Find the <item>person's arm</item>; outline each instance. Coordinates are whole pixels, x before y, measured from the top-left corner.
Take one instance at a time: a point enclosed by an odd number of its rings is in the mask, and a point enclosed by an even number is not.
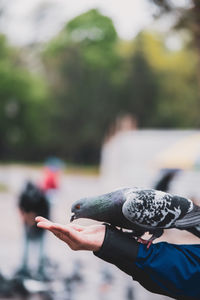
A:
[[[156,245],[151,245],[151,250],[147,249],[146,245],[138,243],[135,239],[125,232],[123,232],[109,225],[106,225],[106,229],[105,236],[101,249],[93,253],[98,257],[108,262],[113,264],[127,274],[131,276],[134,280],[139,282],[142,286],[148,290],[153,293],[160,294],[173,297],[173,294],[165,286],[161,287],[154,279],[150,274],[148,268],[148,264],[150,264],[151,258],[156,258],[157,253],[154,252],[154,246]],[[143,266],[143,264],[147,266],[146,270]],[[143,257],[140,256],[143,251]],[[183,300],[185,298],[180,298]],[[138,265],[138,261],[140,262]],[[162,264],[160,267],[162,268]]]
[[[133,276],[134,271],[134,267],[133,267],[137,257],[139,247],[139,243],[132,237],[130,235],[123,232],[107,224],[106,225],[105,235],[101,248],[97,251],[93,251],[95,256],[96,256],[106,261],[115,265],[123,271],[128,274],[132,276]]]
[[[200,245],[179,245],[163,242],[152,244],[148,250],[145,244],[138,243],[129,235],[107,225],[106,228],[106,232],[104,241],[100,250],[93,253],[97,256],[102,259],[115,265],[123,271],[131,276],[135,280],[139,282],[142,286],[151,292],[168,296],[176,299],[185,300],[200,299],[200,287],[199,283],[200,277]]]
[[[49,230],[57,237],[61,240],[65,242],[72,250],[86,250],[93,251],[94,255],[106,261],[115,265],[123,271],[129,275],[133,277],[133,279],[138,281],[151,291],[156,292],[157,286],[147,278],[147,280],[140,268],[137,267],[135,263],[137,258],[138,253],[139,245],[135,240],[126,234],[114,228],[109,225],[104,225],[82,226],[72,223],[65,225],[54,223],[42,217],[37,217],[36,220],[38,227]]]
[[[148,250],[145,245],[138,243],[128,235],[108,225],[81,226],[74,224],[62,225],[50,222],[50,221],[41,217],[37,217],[35,221],[39,223],[36,226],[49,230],[68,245],[72,250],[88,250],[93,251],[95,255],[104,260],[115,265],[126,273],[130,275],[144,287],[150,291],[159,294],[170,296],[176,299],[186,300],[200,299],[200,287],[199,283],[200,279],[200,245],[175,245],[162,242],[152,245]]]

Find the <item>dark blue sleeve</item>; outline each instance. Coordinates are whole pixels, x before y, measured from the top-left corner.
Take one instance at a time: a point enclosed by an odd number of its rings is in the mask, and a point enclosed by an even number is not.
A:
[[[180,245],[170,244],[165,242],[161,242],[153,245],[148,250],[145,245],[140,244],[137,257],[135,262],[139,269],[143,271],[148,274],[152,281],[156,283],[160,289],[164,291],[169,295],[178,299],[200,299],[200,245]]]
[[[200,299],[200,245],[176,245],[163,242],[151,245],[150,249],[147,249],[146,245],[137,243],[133,238],[107,225],[104,242],[100,250],[94,253],[95,255],[104,260],[115,265],[130,276],[148,290],[154,293],[166,295],[176,299],[187,300]]]

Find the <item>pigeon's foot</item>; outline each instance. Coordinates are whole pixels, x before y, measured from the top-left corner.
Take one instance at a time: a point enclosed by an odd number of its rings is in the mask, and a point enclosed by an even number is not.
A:
[[[140,243],[147,245],[147,248],[149,248],[152,243],[152,240],[147,240],[140,238],[139,238],[136,240]]]
[[[147,249],[149,249],[152,244],[152,241],[148,241],[147,245]]]
[[[137,242],[144,244],[147,244],[148,242],[149,241],[141,238],[139,238],[138,237]]]
[[[154,240],[160,237],[163,233],[163,229],[159,228],[155,230],[150,238],[151,239],[145,240],[140,237],[140,239],[139,237],[137,241],[143,244],[146,244],[147,245],[147,249],[149,249]]]
[[[136,240],[140,243],[147,245],[147,249],[149,249],[153,241],[151,238],[149,240],[141,239],[143,238],[139,238]]]

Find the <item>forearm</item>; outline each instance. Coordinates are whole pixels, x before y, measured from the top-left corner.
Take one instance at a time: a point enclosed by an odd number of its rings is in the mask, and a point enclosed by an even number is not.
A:
[[[199,267],[200,261],[200,245],[175,245],[163,242],[151,245],[149,249],[145,245],[137,243],[136,240],[129,235],[107,225],[99,225],[86,227],[75,224],[61,225],[50,221],[42,217],[37,217],[36,220],[39,227],[50,231],[61,240],[65,242],[72,250],[84,250],[97,251],[93,254],[106,261],[113,264],[132,277],[148,290],[152,292],[170,296],[176,299],[200,300],[200,286],[198,283],[200,279],[200,271]]]
[[[151,292],[163,294],[167,295],[162,291],[158,290],[158,286],[151,279],[142,269],[137,267],[136,261],[138,257],[138,253],[140,244],[132,237],[106,224],[106,229],[104,241],[100,250],[93,254],[105,261],[113,264],[137,281],[143,286]]]
[[[166,294],[162,291],[159,290],[157,285],[151,279],[142,269],[137,267],[136,261],[138,256],[139,246],[140,244],[132,237],[106,224],[106,231],[104,241],[100,250],[93,254],[107,262],[111,263],[118,267],[121,270],[132,277],[133,279],[137,281],[148,290],[152,292],[157,293],[168,295],[166,292]]]
[[[198,284],[200,276],[199,267],[199,255],[200,245],[176,245],[165,243],[158,243],[151,246],[150,249],[146,249],[146,246],[136,242],[135,239],[128,236],[126,234],[107,225],[104,241],[100,250],[94,253],[95,255],[104,260],[115,265],[130,276],[148,290],[154,293],[170,296],[176,299],[187,300],[200,299],[200,288]]]

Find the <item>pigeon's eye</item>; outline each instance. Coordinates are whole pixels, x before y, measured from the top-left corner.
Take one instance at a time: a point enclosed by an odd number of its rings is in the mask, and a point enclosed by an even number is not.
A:
[[[78,204],[74,207],[77,209],[80,209],[80,204]]]

